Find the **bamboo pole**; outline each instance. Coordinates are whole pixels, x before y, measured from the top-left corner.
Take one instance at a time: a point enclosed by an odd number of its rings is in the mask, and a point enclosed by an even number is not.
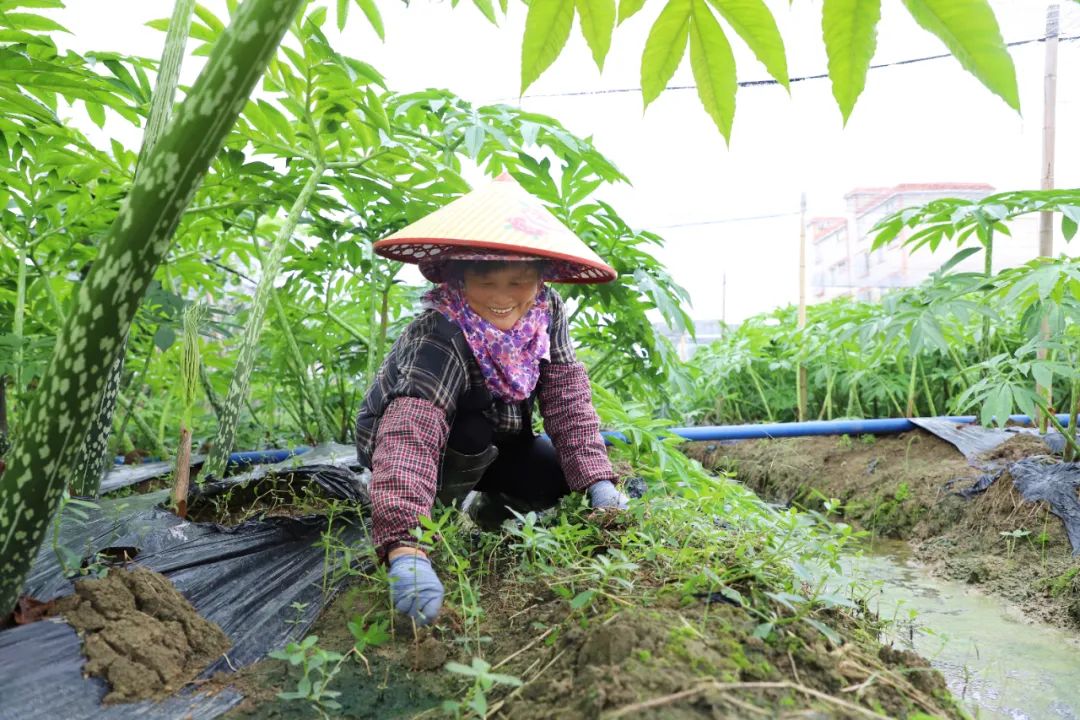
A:
[[[1052,3],[1047,9],[1044,70],[1044,111],[1041,190],[1049,190],[1054,188],[1055,136],[1057,68],[1059,33],[1059,6]],[[1039,214],[1039,256],[1050,258],[1053,254],[1053,211],[1044,211]],[[1037,382],[1036,393],[1043,397],[1047,407],[1053,412],[1053,393],[1051,384],[1043,386]],[[1050,329],[1048,320],[1044,313],[1040,321],[1040,337],[1044,343],[1050,340]],[[1039,408],[1037,422],[1040,432],[1046,433],[1048,421],[1043,411]],[[1041,361],[1047,358],[1047,347],[1039,347],[1037,351],[1037,359]]]
[[[797,327],[801,331],[805,328],[807,315],[806,306],[806,194],[804,191],[801,195],[800,207],[799,271],[799,298]],[[807,390],[808,374],[806,364],[800,363],[798,370],[797,382],[798,400],[798,418],[800,422],[805,421],[807,412]]]

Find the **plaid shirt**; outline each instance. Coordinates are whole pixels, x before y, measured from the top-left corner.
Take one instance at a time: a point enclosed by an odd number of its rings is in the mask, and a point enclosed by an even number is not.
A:
[[[459,400],[471,389],[483,389],[484,378],[461,330],[435,310],[427,310],[413,321],[393,345],[363,403],[355,425],[358,460],[372,468],[371,495],[374,544],[382,554],[390,543],[409,540],[420,516],[429,516],[434,499],[443,452]],[[535,394],[543,421],[571,490],[579,491],[600,480],[615,478],[599,430],[599,419],[591,403],[591,391],[585,367],[576,360],[561,297],[550,287],[550,362],[543,360]],[[496,400],[486,412],[497,433],[521,432],[531,429],[531,402],[507,403]]]

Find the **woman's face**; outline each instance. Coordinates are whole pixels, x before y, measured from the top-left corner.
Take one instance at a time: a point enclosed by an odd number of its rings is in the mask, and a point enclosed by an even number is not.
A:
[[[463,280],[463,294],[470,307],[480,316],[501,330],[510,330],[531,308],[538,293],[540,278],[539,273],[532,263],[523,262],[484,273],[478,273],[473,270],[466,270]]]

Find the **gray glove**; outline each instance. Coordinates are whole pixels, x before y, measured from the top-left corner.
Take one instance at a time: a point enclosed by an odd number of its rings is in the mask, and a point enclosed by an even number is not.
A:
[[[410,554],[397,556],[390,564],[388,575],[391,580],[391,591],[394,604],[398,611],[410,616],[420,625],[426,625],[433,621],[440,611],[445,589],[431,567],[430,561],[426,558]]]
[[[627,510],[629,498],[623,493],[609,480],[600,480],[587,488],[591,507],[597,509],[610,509]]]

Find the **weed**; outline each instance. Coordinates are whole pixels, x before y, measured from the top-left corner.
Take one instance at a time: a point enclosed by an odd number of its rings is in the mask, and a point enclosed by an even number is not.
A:
[[[421,527],[416,532],[416,538],[424,546],[437,548],[444,556],[439,566],[447,570],[454,581],[452,585],[459,603],[459,609],[467,631],[475,631],[475,636],[470,638],[468,634],[462,639],[467,648],[472,644],[478,647],[483,641],[481,637],[479,624],[484,612],[479,601],[479,593],[470,577],[470,563],[461,530],[460,514],[454,507],[440,509],[432,513],[432,517],[421,517]]]
[[[901,482],[899,484],[894,492],[894,499],[899,503],[904,501],[911,496],[911,492],[910,487],[907,482]]]
[[[1007,560],[1010,560],[1014,550],[1015,542],[1020,538],[1026,537],[1030,535],[1030,531],[1020,528],[1009,531],[1000,531],[998,534],[1006,539],[1007,547]]]
[[[462,701],[448,700],[443,703],[443,710],[457,718],[485,718],[488,713],[488,704],[487,693],[497,684],[520,688],[522,682],[518,677],[492,672],[491,665],[482,659],[474,657],[470,666],[450,661],[444,668],[449,672],[472,679],[472,685]]]
[[[287,623],[295,626],[304,623],[304,617],[305,611],[310,604],[311,603],[304,603],[297,601],[295,601],[288,606],[294,611],[294,618],[285,621]]]
[[[1072,585],[1074,580],[1080,572],[1080,568],[1073,567],[1055,578],[1050,582],[1049,589],[1051,595],[1057,597],[1062,595],[1069,591]]]
[[[318,636],[312,635],[299,642],[291,642],[283,649],[269,653],[269,657],[285,661],[294,667],[299,666],[303,672],[295,690],[279,692],[277,698],[287,701],[305,701],[324,718],[334,717],[333,711],[341,710],[341,706],[336,700],[342,693],[329,688],[330,684],[340,671],[345,661],[354,656],[364,663],[370,675],[370,667],[364,654],[365,649],[383,644],[389,640],[388,621],[384,620],[368,624],[363,617],[356,616],[347,625],[354,637],[355,642],[348,652],[344,653],[324,649],[318,646]]]
[[[277,698],[288,701],[295,700],[307,701],[323,718],[331,717],[327,711],[339,710],[341,706],[335,699],[340,696],[341,692],[328,689],[329,684],[339,671],[346,655],[318,647],[318,636],[312,634],[300,642],[289,643],[286,648],[269,653],[269,657],[286,661],[292,666],[301,666],[302,675],[295,690],[279,692]]]
[[[65,487],[60,500],[59,506],[53,520],[52,547],[64,576],[69,579],[88,576],[96,578],[104,577],[107,572],[107,565],[104,558],[99,554],[94,555],[92,560],[84,562],[84,558],[89,552],[90,546],[81,552],[62,544],[60,536],[60,529],[65,515],[71,515],[83,522],[89,521],[88,510],[99,510],[100,506],[95,502],[71,496]]]

